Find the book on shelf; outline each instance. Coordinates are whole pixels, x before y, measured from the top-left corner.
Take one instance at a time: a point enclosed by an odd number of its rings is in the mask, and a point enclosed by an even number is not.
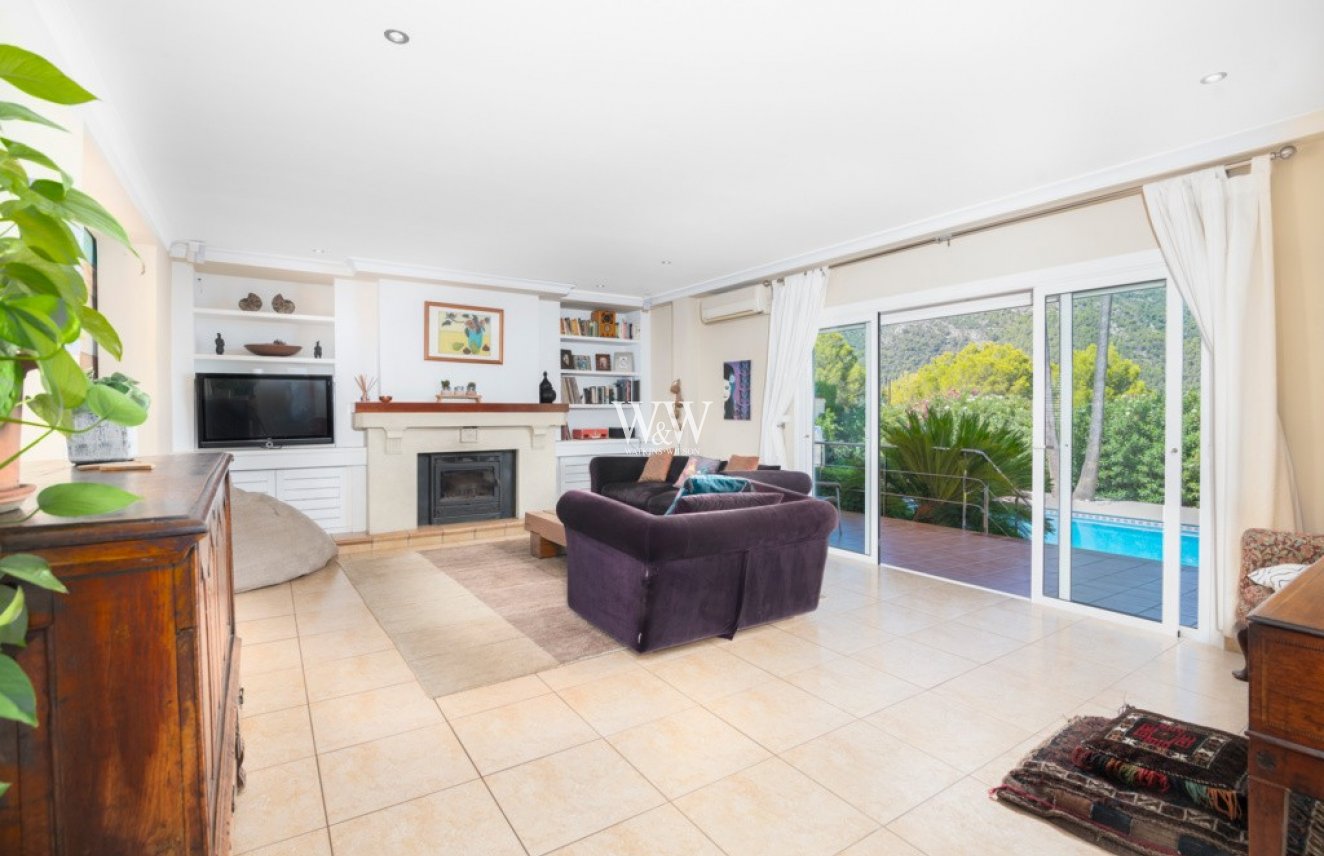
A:
[[[633,340],[637,338],[638,330],[638,325],[631,322],[615,320],[610,322],[564,316],[561,320],[561,335],[601,338],[611,338],[623,340]]]
[[[580,387],[575,377],[564,377],[562,381],[564,397],[567,402],[580,404],[597,405],[634,402],[640,399],[640,381],[636,379],[621,378],[611,384]]]

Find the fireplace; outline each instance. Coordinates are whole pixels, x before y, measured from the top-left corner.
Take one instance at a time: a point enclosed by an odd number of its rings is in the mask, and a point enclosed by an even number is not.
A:
[[[515,517],[515,451],[425,453],[418,456],[418,522],[419,526]]]

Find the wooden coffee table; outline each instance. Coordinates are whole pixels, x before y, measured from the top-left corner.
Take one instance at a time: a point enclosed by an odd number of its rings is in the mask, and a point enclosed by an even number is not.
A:
[[[530,534],[530,554],[537,558],[549,558],[563,554],[567,539],[564,527],[557,517],[555,511],[530,511],[525,514],[524,527]]]

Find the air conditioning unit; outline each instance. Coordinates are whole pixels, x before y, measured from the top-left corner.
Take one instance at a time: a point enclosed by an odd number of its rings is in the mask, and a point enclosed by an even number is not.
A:
[[[700,312],[702,323],[709,324],[754,315],[769,313],[771,303],[770,286],[759,284],[713,295],[702,299],[700,305]]]

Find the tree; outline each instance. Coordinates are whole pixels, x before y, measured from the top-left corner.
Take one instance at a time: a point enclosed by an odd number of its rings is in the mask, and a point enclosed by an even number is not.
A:
[[[997,424],[975,413],[956,411],[942,404],[923,412],[912,410],[883,426],[885,477],[885,513],[927,523],[978,530],[1015,537],[1027,537],[1030,509],[1027,498],[1032,478],[1032,446],[1025,435],[1011,427]],[[988,517],[984,520],[985,489],[988,501]]]
[[[1093,370],[1089,429],[1085,456],[1073,494],[1076,499],[1089,500],[1094,497],[1098,484],[1099,456],[1103,430],[1105,401],[1107,386],[1107,369],[1111,320],[1112,294],[1106,294],[1101,297],[1100,315]]]
[[[995,342],[969,343],[958,351],[941,354],[914,372],[899,378],[890,385],[889,404],[905,406],[954,393],[999,394],[1029,400],[1032,395],[1032,364],[1027,352],[1013,345]]]

